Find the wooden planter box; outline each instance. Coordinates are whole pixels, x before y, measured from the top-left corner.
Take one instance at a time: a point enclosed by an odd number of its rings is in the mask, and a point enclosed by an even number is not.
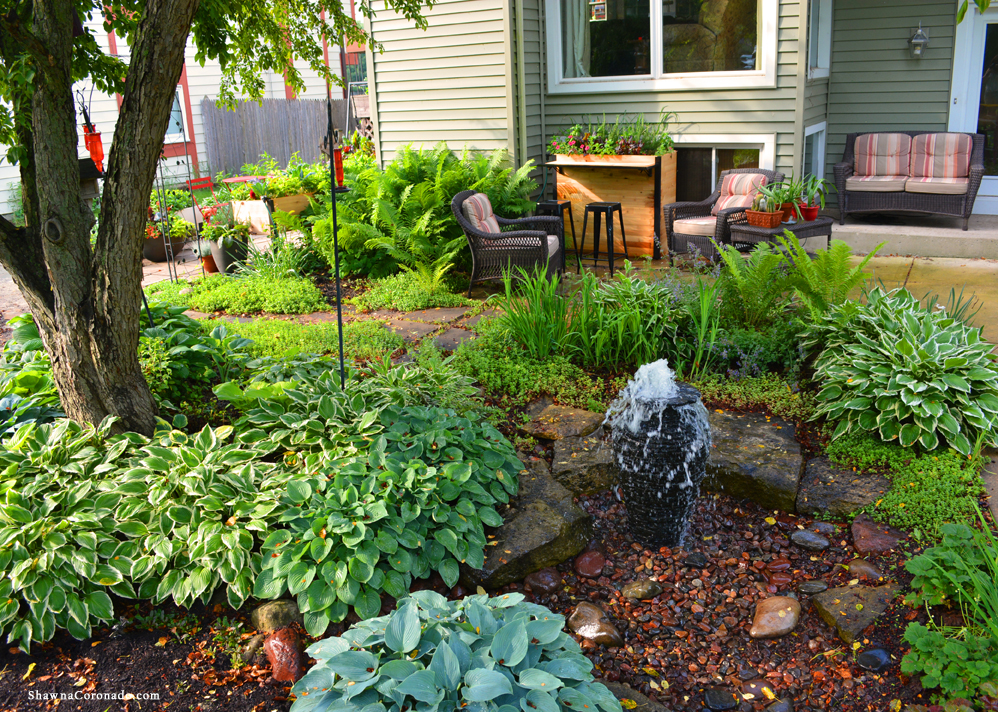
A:
[[[312,194],[300,194],[281,197],[273,199],[274,210],[297,214],[308,208]]]
[[[585,205],[592,202],[621,202],[629,256],[649,255],[657,259],[661,258],[660,247],[664,232],[662,228],[662,205],[676,202],[676,155],[675,151],[662,156],[632,155],[598,156],[557,155],[556,160],[546,164],[557,168],[556,193],[558,199],[571,201],[577,236],[582,252],[592,252],[594,227],[590,219],[585,244],[581,244]],[[622,254],[622,248],[618,234],[620,229],[615,222],[616,249]],[[606,250],[605,233],[601,232],[601,254]],[[566,232],[566,247],[571,250],[571,234]]]

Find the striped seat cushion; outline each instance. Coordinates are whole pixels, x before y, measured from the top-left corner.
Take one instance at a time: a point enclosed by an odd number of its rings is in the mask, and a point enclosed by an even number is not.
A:
[[[860,176],[895,176],[908,175],[912,141],[909,135],[897,133],[874,133],[857,136],[855,143],[855,175]]]
[[[969,184],[969,178],[951,177],[910,177],[905,184],[905,192],[936,194],[951,195],[961,195],[967,192]]]
[[[947,178],[964,178],[968,176],[972,147],[972,137],[961,133],[934,133],[915,136],[912,143],[910,175],[914,177]]]
[[[767,178],[764,174],[746,173],[732,173],[727,175],[722,179],[721,190],[721,195],[712,207],[711,213],[716,216],[720,210],[731,208],[750,208],[758,191],[758,187],[767,184]]]
[[[475,229],[488,233],[500,233],[500,227],[494,215],[491,204],[487,195],[480,193],[476,193],[462,202],[462,212]]]
[[[891,192],[904,191],[906,182],[909,178],[905,175],[887,175],[883,176],[875,175],[865,175],[863,176],[853,176],[848,178],[846,182],[846,189],[850,191],[861,192]]]
[[[714,236],[717,222],[717,218],[711,217],[703,217],[701,218],[691,218],[675,220],[673,224],[673,232],[679,234],[709,236]]]

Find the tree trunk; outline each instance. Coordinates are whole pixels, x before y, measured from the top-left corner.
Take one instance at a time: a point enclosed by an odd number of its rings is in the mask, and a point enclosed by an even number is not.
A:
[[[37,67],[30,128],[18,125],[19,135],[27,137],[28,157],[21,162],[27,227],[18,229],[0,218],[0,260],[11,273],[26,298],[51,358],[54,377],[65,412],[73,419],[96,424],[111,414],[120,418],[119,428],[152,434],[158,409],[145,381],[137,355],[141,301],[141,254],[149,197],[184,57],[184,47],[198,0],[151,0],[145,4],[131,55],[124,94],[107,165],[96,248],[90,248],[90,231],[93,219],[89,206],[81,200],[77,152],[78,138],[72,94],[71,55],[74,6],[70,0],[35,0],[33,10],[32,53]]]

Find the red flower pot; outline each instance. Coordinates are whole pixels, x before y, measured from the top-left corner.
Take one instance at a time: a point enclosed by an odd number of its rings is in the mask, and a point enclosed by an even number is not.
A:
[[[811,221],[816,220],[818,216],[819,206],[807,206],[802,204],[798,204],[798,208],[800,212],[803,221]]]

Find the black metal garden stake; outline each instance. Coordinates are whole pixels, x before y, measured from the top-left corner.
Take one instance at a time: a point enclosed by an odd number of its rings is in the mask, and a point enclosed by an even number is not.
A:
[[[342,172],[337,176],[335,154],[338,141],[337,132],[333,128],[331,100],[327,95],[327,142],[330,165],[330,173],[332,212],[332,231],[334,243],[334,267],[336,290],[337,324],[338,328],[339,354],[339,366],[341,381],[341,389],[345,389],[345,375],[341,286],[337,220],[336,194],[346,192],[347,188],[338,184],[338,179],[342,182]]]

